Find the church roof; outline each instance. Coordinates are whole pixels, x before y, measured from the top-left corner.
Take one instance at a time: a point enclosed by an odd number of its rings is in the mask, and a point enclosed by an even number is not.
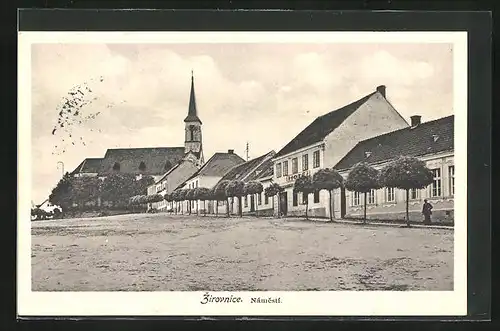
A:
[[[202,123],[197,114],[196,100],[195,96],[194,85],[194,79],[192,75],[191,84],[190,97],[189,101],[188,114],[186,118],[185,117],[184,122],[199,122],[201,125]]]
[[[100,169],[101,163],[103,159],[101,158],[86,158],[79,164],[71,174],[73,175],[79,173],[98,173]]]
[[[366,96],[343,107],[328,113],[317,118],[278,152],[275,157],[277,157],[288,154],[300,149],[321,141],[338,127],[353,113],[360,107],[373,95],[378,92],[376,91]]]
[[[359,142],[334,168],[340,170],[349,169],[359,162],[378,163],[391,160],[400,156],[411,156],[416,157],[440,152],[451,151],[454,149],[454,115],[427,122],[418,125],[387,133],[376,137]]]
[[[119,166],[119,172],[124,173],[128,173],[150,175],[162,175],[181,160],[184,156],[184,147],[157,147],[153,148],[135,148],[113,149],[108,149],[105,156],[102,160],[99,173],[103,175],[116,172],[114,171],[115,164]]]
[[[248,177],[252,174],[252,171],[255,171],[261,164],[263,162],[267,159],[269,159],[275,155],[275,151],[271,151],[263,155],[243,163],[234,167],[228,172],[223,176],[221,180],[242,180],[246,181]]]

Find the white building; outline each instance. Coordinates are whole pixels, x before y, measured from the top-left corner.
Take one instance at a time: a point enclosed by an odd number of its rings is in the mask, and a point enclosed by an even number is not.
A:
[[[305,199],[309,199],[309,215],[323,217],[329,215],[329,197],[328,192],[324,191],[304,197],[299,193],[294,195],[293,184],[298,177],[304,175],[312,175],[320,169],[333,167],[360,141],[386,133],[405,128],[409,126],[407,122],[387,100],[385,86],[378,86],[375,91],[348,105],[317,118],[293,139],[274,156],[274,172],[273,181],[277,183],[284,188],[280,203],[281,213],[285,215],[305,215]],[[334,216],[339,217],[346,211],[341,211]]]
[[[228,150],[228,153],[216,153],[195,173],[182,183],[179,187],[191,189],[201,187],[212,189],[229,170],[236,166],[245,162],[243,158],[234,153],[234,150]],[[191,203],[190,209],[192,213],[197,213],[199,208],[201,213],[206,211],[201,209],[205,206],[207,213],[213,213],[213,207],[212,203],[205,202],[205,204],[196,201],[186,202],[184,204],[183,210],[188,210],[187,204]]]
[[[434,182],[425,189],[410,191],[409,213],[412,221],[422,221],[422,210],[423,200],[427,199],[434,206],[432,217],[434,221],[449,221],[453,220],[455,181],[454,150],[454,115],[423,123],[420,122],[420,116],[412,116],[412,123],[411,127],[392,132],[359,142],[334,168],[346,179],[350,169],[359,162],[365,162],[379,170],[396,158],[402,155],[416,157],[425,162],[427,167],[434,173]],[[405,219],[406,195],[404,190],[384,188],[367,193],[367,218],[374,219]],[[335,197],[336,216],[340,214],[341,208],[345,209],[345,217],[352,218],[362,217],[364,208],[364,195],[359,193],[346,191],[344,198],[337,189]]]

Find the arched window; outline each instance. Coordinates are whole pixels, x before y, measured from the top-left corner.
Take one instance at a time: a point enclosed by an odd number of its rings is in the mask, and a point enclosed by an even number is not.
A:
[[[194,141],[195,126],[194,125],[190,125],[188,129],[189,131],[189,141]]]
[[[146,166],[144,162],[141,162],[139,166],[139,170],[143,171],[146,170]]]
[[[120,171],[120,164],[118,162],[114,162],[116,163],[113,165],[113,170],[116,171]]]

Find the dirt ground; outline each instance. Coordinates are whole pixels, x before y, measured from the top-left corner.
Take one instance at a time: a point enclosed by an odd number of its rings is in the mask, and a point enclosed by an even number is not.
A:
[[[159,214],[138,215],[138,214],[89,219],[76,219],[32,222],[32,291],[223,291],[273,290],[278,291],[320,290],[453,290],[453,230],[439,229],[406,228],[309,222],[296,220],[186,216]]]

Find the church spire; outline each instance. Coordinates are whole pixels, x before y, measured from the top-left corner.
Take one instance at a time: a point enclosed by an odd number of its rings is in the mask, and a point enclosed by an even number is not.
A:
[[[190,97],[189,101],[188,114],[186,118],[185,117],[184,122],[197,122],[202,123],[198,116],[197,115],[196,101],[195,97],[194,84],[194,80],[193,71],[191,71],[192,76],[191,77],[191,86]]]

